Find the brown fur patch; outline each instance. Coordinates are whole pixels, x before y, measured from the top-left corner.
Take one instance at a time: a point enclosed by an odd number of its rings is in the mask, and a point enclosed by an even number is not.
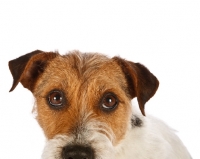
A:
[[[129,104],[130,98],[126,95],[127,84],[123,73],[120,67],[115,60],[107,58],[108,57],[98,54],[82,54],[78,52],[74,52],[66,55],[57,57],[51,61],[40,78],[37,82],[34,92],[36,98],[38,115],[37,119],[44,131],[47,138],[53,138],[57,134],[69,134],[74,132],[77,125],[80,125],[84,116],[91,112],[92,114],[87,120],[94,118],[108,125],[113,131],[116,137],[116,142],[123,138],[128,126],[129,121],[131,117],[131,109]],[[67,101],[65,107],[61,110],[54,110],[49,107],[46,98],[49,92],[56,89],[62,90],[66,96]],[[120,102],[117,108],[110,112],[105,112],[100,109],[100,101],[105,92],[113,92],[118,97]]]
[[[104,123],[111,129],[115,139],[114,144],[120,141],[124,136],[128,128],[131,124],[131,113],[130,100],[136,96],[142,113],[145,115],[144,106],[147,101],[154,95],[158,87],[159,83],[156,77],[143,65],[115,57],[111,59],[103,55],[95,53],[80,53],[78,50],[62,56],[57,53],[51,52],[45,52],[37,50],[30,53],[22,56],[9,62],[9,67],[14,79],[12,87],[10,91],[14,90],[18,83],[21,82],[24,87],[29,89],[34,95],[36,99],[37,119],[45,134],[48,139],[52,139],[55,135],[60,134],[76,135],[88,122],[97,121]],[[64,96],[65,101],[62,108],[58,109],[53,109],[48,100],[49,93],[53,91],[61,91]],[[106,111],[101,106],[103,97],[107,93],[112,93],[117,97],[119,102],[116,108],[110,111]],[[100,129],[99,131],[109,136],[106,131],[110,131]]]

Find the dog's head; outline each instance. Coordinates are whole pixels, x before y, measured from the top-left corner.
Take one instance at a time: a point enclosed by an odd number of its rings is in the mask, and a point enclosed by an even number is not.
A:
[[[131,120],[132,112],[130,102],[132,98],[137,97],[138,103],[142,114],[145,115],[144,107],[146,102],[154,95],[158,87],[159,83],[155,76],[143,65],[122,59],[119,57],[109,58],[103,55],[95,53],[82,53],[75,51],[62,56],[55,52],[45,52],[37,50],[9,62],[9,67],[14,79],[12,87],[10,91],[13,91],[19,82],[26,88],[32,92],[36,100],[37,119],[44,132],[48,140],[47,144],[44,150],[43,159],[77,159],[81,158],[94,159],[107,159],[112,157],[114,149],[124,138],[126,134],[131,128]]]

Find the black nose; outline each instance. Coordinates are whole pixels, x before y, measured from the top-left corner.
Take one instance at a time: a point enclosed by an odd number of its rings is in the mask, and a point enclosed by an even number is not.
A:
[[[65,159],[94,159],[94,152],[92,148],[88,146],[72,145],[74,146],[67,146],[63,148],[62,154],[62,158]]]

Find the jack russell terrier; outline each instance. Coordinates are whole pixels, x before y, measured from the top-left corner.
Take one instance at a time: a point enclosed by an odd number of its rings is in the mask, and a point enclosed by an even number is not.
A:
[[[78,51],[72,51],[65,55],[61,55],[57,52],[45,52],[37,50],[20,57],[9,62],[9,66],[13,79],[13,84],[10,91],[13,91],[19,82],[33,93],[36,102],[34,111],[38,114],[36,118],[43,131],[47,139],[47,142],[42,155],[42,159],[192,159],[186,148],[172,129],[161,121],[151,116],[145,116],[145,104],[155,93],[158,87],[159,83],[157,79],[144,65],[126,60],[119,57],[108,58],[107,56],[97,53],[82,53]],[[136,96],[141,113],[133,109],[130,101]]]

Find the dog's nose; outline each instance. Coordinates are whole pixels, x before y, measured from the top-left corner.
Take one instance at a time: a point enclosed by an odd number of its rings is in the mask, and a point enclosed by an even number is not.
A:
[[[94,152],[92,148],[88,146],[72,145],[74,146],[67,146],[63,148],[62,154],[62,158],[65,159],[94,159]]]

